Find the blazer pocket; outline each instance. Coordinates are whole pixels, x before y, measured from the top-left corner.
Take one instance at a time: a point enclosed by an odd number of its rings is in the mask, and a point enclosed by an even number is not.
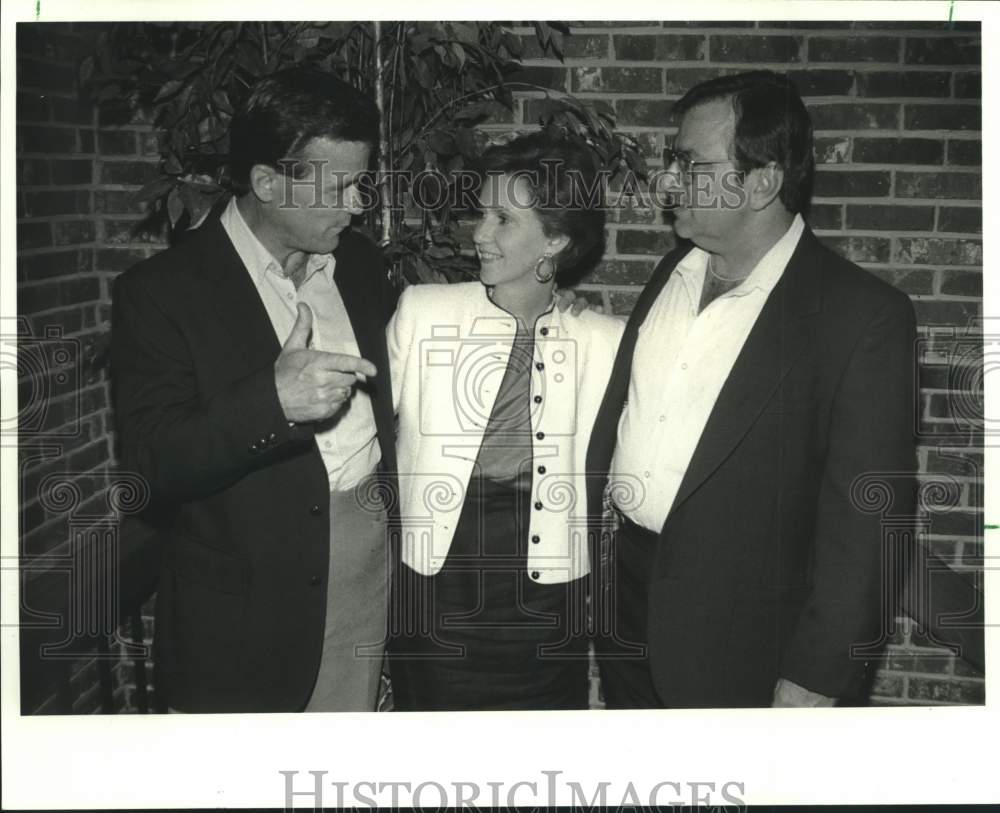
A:
[[[222,592],[234,595],[242,595],[246,593],[249,577],[249,564],[244,558],[204,544],[186,535],[176,535],[168,544],[167,561],[168,565],[178,578],[198,584]]]

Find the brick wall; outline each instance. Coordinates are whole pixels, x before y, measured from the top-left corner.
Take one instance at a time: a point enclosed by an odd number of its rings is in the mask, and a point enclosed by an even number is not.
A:
[[[110,316],[110,283],[115,274],[154,250],[146,235],[129,242],[129,228],[143,216],[128,200],[129,190],[157,167],[148,127],[102,129],[95,110],[77,86],[78,60],[92,52],[96,26],[75,24],[18,24],[17,35],[17,325],[4,323],[5,345],[17,335],[19,389],[21,548],[27,574],[26,590],[60,570],[71,573],[57,588],[68,598],[70,578],[101,579],[92,563],[116,561],[121,548],[117,514],[109,498],[109,486],[124,482],[114,460],[114,441],[108,376],[102,358]],[[74,712],[87,712],[99,707],[94,656],[83,651],[59,666],[72,676]],[[63,621],[77,633],[106,631],[108,602],[67,614]],[[54,699],[26,686],[23,695],[28,711],[52,709]],[[121,669],[115,665],[115,704],[127,703]]]
[[[622,129],[635,134],[654,168],[664,141],[676,131],[669,107],[692,83],[726,72],[766,67],[790,71],[815,117],[818,169],[811,225],[828,245],[909,293],[916,305],[923,344],[919,425],[922,481],[943,486],[928,499],[929,544],[956,569],[972,570],[982,555],[981,356],[977,329],[967,333],[968,322],[981,314],[982,267],[979,33],[977,25],[916,23],[624,23],[574,22],[562,62],[540,51],[531,29],[519,29],[525,43],[525,68],[517,79],[611,103]],[[85,363],[108,319],[109,282],[118,272],[163,246],[157,235],[135,230],[144,216],[128,196],[156,172],[157,150],[148,123],[105,129],[76,87],[75,63],[91,42],[93,26],[21,24],[18,31],[18,311],[36,338],[55,325],[78,355],[49,372],[47,398],[36,383],[22,385],[22,405],[38,402],[44,432],[22,440],[22,540],[28,556],[67,551],[77,516],[104,516],[108,478],[115,476],[107,375]],[[872,699],[878,704],[983,703],[983,677],[900,620]],[[606,258],[580,289],[614,313],[627,314],[658,258],[673,245],[673,234],[654,211],[632,206],[616,211],[609,225]],[[82,502],[74,510],[38,499],[43,476],[68,471]],[[519,93],[513,120],[497,126],[518,127],[536,123],[540,93]],[[129,707],[132,688],[125,675],[124,706]]]

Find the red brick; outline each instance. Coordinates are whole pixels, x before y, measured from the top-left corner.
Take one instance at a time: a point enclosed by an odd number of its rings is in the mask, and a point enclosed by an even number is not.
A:
[[[801,95],[805,97],[818,96],[836,96],[849,95],[854,84],[854,73],[849,70],[826,69],[788,70],[787,75]]]
[[[944,150],[944,142],[936,139],[908,138],[855,138],[852,156],[854,161],[858,163],[940,164],[943,162]]]
[[[933,473],[951,474],[960,476],[979,477],[982,472],[982,456],[970,453],[966,450],[951,450],[929,449],[926,467],[928,472]]]
[[[46,94],[37,92],[18,92],[16,98],[16,121],[21,122],[48,122],[51,117],[51,108],[49,100]]]
[[[52,246],[52,228],[50,223],[27,222],[29,223],[17,223],[17,251]]]
[[[24,313],[34,313],[58,308],[64,306],[98,299],[100,295],[99,281],[94,277],[87,276],[56,282],[45,282],[34,285],[20,286],[17,291],[18,311]]]
[[[53,96],[50,101],[52,110],[53,121],[74,124],[92,124],[94,120],[95,108],[88,99],[76,96],[70,97]]]
[[[897,242],[897,262],[912,264],[957,265],[982,265],[982,244],[980,240],[941,238],[919,238],[899,238]]]
[[[977,72],[957,72],[953,74],[954,80],[954,96],[957,98],[970,98],[981,99],[982,95],[982,86],[981,73]]]
[[[588,34],[573,34],[562,38],[563,57],[569,59],[606,59],[608,55],[610,39],[608,35]],[[521,36],[522,55],[523,59],[555,58],[556,54],[551,50],[543,51],[535,34]]]
[[[981,140],[949,139],[947,149],[947,163],[954,165],[973,166],[982,166],[982,145]]]
[[[97,135],[97,149],[103,155],[136,155],[136,132],[128,130],[98,130]]]
[[[52,327],[59,328],[64,336],[68,336],[81,330],[83,326],[83,309],[75,305],[62,310],[47,313],[43,316],[30,316],[32,334],[37,336],[44,335],[46,329]]]
[[[934,279],[934,272],[927,270],[897,269],[888,268],[872,268],[866,270],[900,290],[912,296],[925,296],[933,293]]]
[[[17,216],[22,217],[43,217],[55,215],[86,214],[91,209],[90,193],[82,190],[48,190],[23,193],[23,204]]]
[[[656,68],[577,67],[572,70],[572,89],[574,93],[592,92],[660,93],[662,89],[663,70]]]
[[[58,221],[53,223],[53,241],[55,245],[66,245],[93,242],[95,238],[95,229],[93,221],[72,220],[74,221]]]
[[[617,315],[628,315],[634,310],[635,304],[639,296],[638,292],[623,292],[613,291],[609,293],[612,314]]]
[[[93,270],[94,262],[92,249],[81,249],[79,250],[48,252],[40,254],[23,255],[18,257],[18,270],[22,273],[25,280],[31,282],[44,280],[52,277],[72,275],[87,272]]]
[[[615,59],[622,61],[656,61],[660,62],[699,61],[705,58],[706,40],[701,36],[666,34],[649,35],[641,34],[633,35],[617,35],[613,37]]]
[[[842,206],[838,204],[814,204],[810,208],[806,218],[811,228],[822,230],[839,230],[843,227]]]
[[[524,83],[564,91],[568,90],[567,79],[567,70],[561,67],[539,66],[525,66],[512,73],[506,81],[514,83]],[[140,147],[142,153],[150,155],[158,155],[158,150],[155,140],[151,141],[145,136],[148,134],[140,134],[141,142]]]
[[[657,126],[661,127],[676,126],[677,122],[671,111],[673,103],[666,100],[653,100],[623,99],[616,103],[619,126]]]
[[[936,701],[944,703],[971,705],[982,705],[985,701],[985,691],[983,682],[935,680],[928,678],[909,678],[907,697],[912,701]]]
[[[741,35],[714,35],[709,37],[709,59],[714,62],[784,63],[801,61],[802,38],[778,35]]]
[[[17,130],[17,152],[38,153],[68,153],[75,152],[77,147],[76,130],[68,127],[44,126],[28,126],[18,125]]]
[[[820,239],[826,246],[840,255],[856,263],[884,263],[889,261],[890,253],[890,239],[878,237],[834,236],[822,236]]]
[[[934,222],[934,208],[930,206],[911,206],[893,204],[889,205],[847,205],[846,229],[900,231],[932,231]]]
[[[643,286],[649,281],[655,262],[646,260],[604,260],[585,280],[589,284],[628,285]]]
[[[875,104],[840,103],[836,104],[819,104],[809,106],[815,131],[832,130],[880,129],[895,129],[898,124],[899,112],[898,105],[890,104]]]
[[[903,695],[903,681],[902,677],[883,674],[879,673],[876,677],[873,683],[871,694],[876,697],[880,696],[884,697],[901,698]]]
[[[983,297],[983,276],[981,272],[947,271],[942,272],[941,293],[945,295]]]
[[[120,249],[111,248],[107,249],[97,249],[95,259],[95,270],[118,272],[128,269],[148,256],[147,251],[138,249]]]
[[[33,158],[20,158],[16,161],[17,183],[19,189],[25,186],[47,185],[50,181],[50,163],[47,159]]]
[[[978,105],[953,104],[949,105],[914,105],[906,104],[904,111],[904,127],[909,130],[981,130],[982,108]]]
[[[99,190],[94,193],[94,212],[104,214],[143,214],[146,205],[135,201],[135,193],[130,191],[108,190]]]
[[[617,232],[616,247],[616,254],[643,254],[661,256],[670,251],[674,244],[672,231],[660,230],[619,229]]]
[[[914,302],[918,325],[936,326],[943,325],[964,326],[969,324],[972,319],[981,317],[981,309],[977,303],[958,301],[945,301],[919,300]]]
[[[76,74],[74,68],[70,65],[60,64],[51,61],[35,59],[19,55],[17,62],[17,88],[36,88],[44,90],[65,91],[75,90],[76,80]]]
[[[900,54],[900,39],[892,37],[862,37],[858,36],[848,37],[842,35],[835,37],[811,37],[808,41],[808,61],[813,62],[844,62],[848,63],[869,62],[884,62],[893,63],[898,62]]]
[[[890,176],[888,172],[882,171],[827,171],[820,169],[816,172],[814,194],[818,197],[882,197],[888,195],[890,184]]]
[[[978,207],[943,207],[939,208],[937,231],[969,233],[982,233],[982,210]]]
[[[851,139],[846,136],[838,136],[834,137],[822,137],[814,139],[814,159],[817,164],[843,164],[848,163],[851,146]]]
[[[941,650],[937,653],[929,652],[922,650],[916,652],[896,649],[886,653],[886,668],[893,671],[915,672],[922,673],[949,673],[954,655],[948,650]]]
[[[944,65],[979,65],[981,61],[980,44],[976,38],[966,37],[909,38],[904,42],[904,61],[911,64]]]
[[[971,173],[926,172],[913,172],[897,171],[895,193],[899,198],[942,198],[979,200],[982,196],[982,176]]]
[[[158,164],[147,161],[102,161],[100,165],[100,177],[101,183],[109,184],[134,185],[141,186],[149,183],[160,176]]]
[[[93,162],[89,160],[55,160],[51,160],[51,169],[52,183],[58,185],[75,185],[90,184],[93,179]]]
[[[883,97],[945,97],[949,96],[950,74],[944,71],[935,72],[903,71],[887,72],[877,71],[875,72],[858,72],[857,77],[858,95],[874,98]]]
[[[158,244],[164,242],[164,235],[154,233],[146,228],[141,220],[104,220],[104,242],[108,244],[117,245],[132,243],[139,243]]]

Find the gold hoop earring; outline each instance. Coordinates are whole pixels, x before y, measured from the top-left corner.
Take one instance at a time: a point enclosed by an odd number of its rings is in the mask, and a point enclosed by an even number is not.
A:
[[[553,278],[556,270],[551,255],[545,254],[536,262],[534,269],[534,275],[537,281],[542,284],[550,282]],[[549,266],[549,273],[543,276],[541,272],[542,265],[547,262]]]

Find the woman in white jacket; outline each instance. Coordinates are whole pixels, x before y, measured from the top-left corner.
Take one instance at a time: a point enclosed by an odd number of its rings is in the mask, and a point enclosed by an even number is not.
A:
[[[586,148],[540,132],[488,150],[482,162],[479,195],[482,217],[473,236],[481,265],[480,282],[451,285],[421,285],[407,288],[387,329],[394,401],[399,415],[399,461],[402,564],[390,627],[390,670],[397,710],[458,710],[587,708],[585,577],[589,572],[584,462],[590,434],[610,373],[624,324],[587,310],[576,316],[553,307],[555,284],[591,265],[603,248],[604,216],[595,168]]]

